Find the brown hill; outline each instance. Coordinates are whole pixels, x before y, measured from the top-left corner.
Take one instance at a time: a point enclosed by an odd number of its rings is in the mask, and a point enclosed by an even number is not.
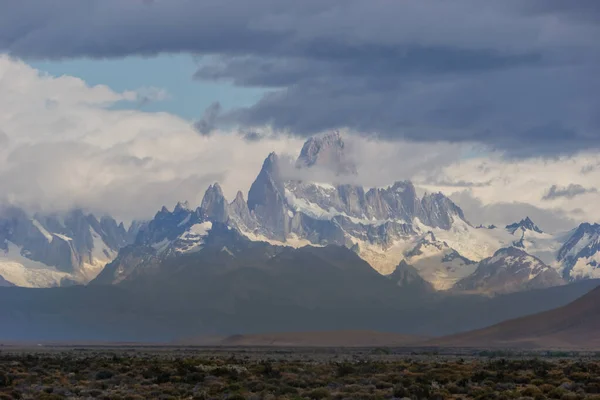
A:
[[[479,348],[494,347],[524,347],[547,348],[596,349],[600,348],[600,286],[589,293],[567,305],[556,309],[533,315],[507,321],[482,329],[460,334],[453,335],[427,342],[428,345],[446,347],[475,347]]]
[[[423,341],[423,338],[415,336],[364,330],[346,330],[344,331],[326,331],[260,334],[242,335],[237,335],[226,338],[221,343],[221,345],[228,346],[240,346],[249,347],[253,346],[298,347],[398,347],[409,346]]]

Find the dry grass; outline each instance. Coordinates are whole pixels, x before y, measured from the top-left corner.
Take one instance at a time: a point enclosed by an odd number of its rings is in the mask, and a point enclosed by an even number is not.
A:
[[[585,359],[565,358],[503,358],[497,353],[483,353],[479,356],[452,356],[396,354],[389,349],[336,350],[332,349],[294,350],[176,350],[170,349],[158,351],[123,349],[119,350],[70,350],[41,353],[0,353],[0,399],[260,399],[388,399],[397,398],[422,399],[600,399],[600,359],[589,357]]]

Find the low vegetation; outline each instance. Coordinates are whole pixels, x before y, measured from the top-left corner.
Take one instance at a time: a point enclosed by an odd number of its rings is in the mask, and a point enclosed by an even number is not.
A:
[[[6,351],[0,353],[0,399],[230,399],[511,399],[600,399],[600,360],[594,355],[581,356],[553,353],[531,357],[516,356],[508,353],[476,353],[465,355],[452,355],[399,353],[392,350],[249,350],[143,350],[139,349],[103,350],[70,349],[44,352]]]

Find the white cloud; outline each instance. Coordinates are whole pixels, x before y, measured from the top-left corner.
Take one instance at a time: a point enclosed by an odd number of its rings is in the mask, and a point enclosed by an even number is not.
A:
[[[123,101],[135,103],[141,99],[138,92],[117,93],[105,86],[88,86],[82,80],[71,77],[53,77],[42,74],[21,61],[0,56],[0,129],[3,133],[0,137],[0,200],[20,205],[32,210],[59,211],[78,206],[100,213],[109,213],[123,219],[151,217],[162,205],[172,206],[177,200],[186,200],[199,205],[205,188],[216,180],[220,181],[228,197],[233,198],[237,189],[246,190],[256,176],[265,157],[271,151],[296,153],[302,145],[302,140],[284,137],[248,142],[238,135],[219,132],[211,137],[202,137],[195,132],[190,122],[166,113],[146,113],[138,111],[109,109],[112,104]],[[145,93],[152,93],[154,98],[163,98],[162,91],[154,89]]]
[[[221,182],[227,198],[232,199],[238,189],[246,192],[258,173],[264,159],[271,151],[296,157],[302,145],[302,139],[285,136],[274,136],[269,131],[259,132],[260,140],[245,140],[244,135],[217,131],[208,136],[198,135],[191,122],[167,113],[154,113],[110,108],[117,102],[129,102],[135,109],[141,98],[160,101],[169,95],[163,90],[154,88],[118,93],[105,86],[89,86],[79,78],[47,76],[20,61],[0,55],[0,140],[0,202],[11,202],[32,210],[59,211],[75,207],[83,207],[97,213],[107,213],[124,220],[150,217],[163,205],[171,206],[181,199],[198,205],[207,186],[215,181]],[[567,226],[570,220],[600,221],[599,193],[592,190],[571,198],[564,197],[542,200],[552,186],[567,187],[572,184],[592,189],[600,183],[600,155],[593,153],[581,153],[567,158],[508,160],[496,154],[465,159],[465,151],[473,155],[474,146],[441,143],[387,142],[346,133],[349,154],[358,166],[359,175],[351,181],[366,186],[383,186],[402,179],[413,179],[425,189],[454,195],[474,222],[505,223],[522,213],[537,213],[540,225],[555,229]],[[333,177],[320,172],[316,180],[331,181]]]
[[[493,209],[487,208],[485,223],[497,223],[491,210],[497,212],[499,217],[507,214],[507,209],[512,203],[514,207],[510,214],[514,214],[515,209],[521,209],[525,218],[525,212],[531,212],[531,205],[542,211],[553,213],[553,217],[547,219],[546,223],[557,229],[560,225],[553,218],[558,218],[564,221],[570,218],[573,222],[586,221],[600,221],[600,209],[596,206],[600,200],[600,195],[597,190],[600,183],[600,155],[596,152],[583,152],[575,155],[552,158],[506,159],[496,155],[467,159],[452,164],[434,173],[421,174],[419,181],[430,190],[440,190],[448,194],[455,194],[460,204],[460,198],[465,195],[478,200],[485,206],[494,205],[502,207]],[[565,196],[548,199],[547,195],[550,188],[555,185],[565,187],[572,185],[580,185],[588,190],[571,198]],[[469,212],[469,202],[465,202],[465,212]],[[535,221],[542,225],[545,221]]]

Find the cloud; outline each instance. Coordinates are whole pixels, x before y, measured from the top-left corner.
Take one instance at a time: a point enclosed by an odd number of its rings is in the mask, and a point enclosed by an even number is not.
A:
[[[194,124],[196,131],[202,135],[210,135],[212,131],[216,130],[216,122],[222,109],[220,103],[214,102],[205,110],[203,115],[201,119]]]
[[[110,214],[122,220],[150,218],[162,205],[173,206],[178,200],[189,200],[192,205],[199,205],[205,189],[217,180],[221,183],[227,196],[232,200],[238,189],[247,190],[257,174],[264,159],[270,151],[297,153],[303,140],[281,136],[276,139],[268,137],[258,142],[248,142],[238,135],[216,130],[210,137],[198,135],[190,122],[166,113],[147,113],[131,109],[110,107],[118,102],[128,104],[135,108],[138,102],[137,92],[115,92],[104,86],[89,86],[79,79],[67,76],[55,77],[44,75],[20,61],[0,56],[0,92],[11,94],[0,98],[0,124],[4,132],[0,135],[0,203],[16,204],[32,211],[64,211],[78,206],[100,214]]]
[[[227,198],[233,199],[238,189],[246,192],[258,173],[265,157],[273,150],[293,164],[305,140],[268,129],[253,131],[224,131],[217,128],[208,136],[198,134],[192,123],[167,113],[149,113],[135,109],[139,99],[137,91],[116,92],[105,86],[90,86],[81,80],[70,76],[54,77],[42,74],[21,61],[0,56],[0,92],[12,94],[0,98],[0,124],[2,128],[0,152],[0,203],[16,204],[32,211],[64,211],[76,207],[126,220],[149,218],[164,205],[172,206],[179,200],[189,200],[192,205],[199,205],[207,185],[219,180]],[[592,189],[600,179],[600,169],[594,168],[581,172],[588,166],[600,165],[598,152],[582,152],[569,156],[508,160],[493,152],[483,153],[480,146],[445,141],[427,142],[398,139],[392,142],[379,140],[377,136],[351,135],[349,131],[342,131],[346,144],[347,157],[357,166],[358,175],[344,178],[320,169],[300,171],[290,167],[292,177],[323,182],[350,183],[371,187],[387,186],[398,180],[411,179],[423,190],[438,191],[455,196],[472,222],[505,224],[528,215],[547,230],[568,228],[581,221],[600,221],[600,212],[596,206],[600,193],[590,191],[586,196],[557,197],[551,202],[541,200],[553,184],[562,189],[575,185]]]
[[[560,232],[570,230],[577,224],[577,220],[570,218],[562,209],[545,209],[537,207],[534,205],[521,202],[506,202],[502,201],[497,203],[483,204],[481,200],[474,197],[470,191],[467,190],[455,193],[451,197],[463,210],[471,223],[476,226],[483,225],[494,225],[502,227],[514,222],[517,222],[528,216],[546,232]]]
[[[5,148],[9,146],[10,140],[7,134],[0,130],[0,148]]]
[[[288,154],[281,158],[281,175],[287,180],[297,180],[336,184],[349,184],[361,186],[366,188],[391,186],[395,181],[409,180],[418,175],[433,170],[439,170],[459,161],[465,151],[464,147],[456,144],[440,143],[428,144],[400,141],[391,145],[373,138],[359,137],[343,134],[345,161],[349,164],[356,166],[357,174],[340,174],[335,165],[325,164],[300,169],[296,167],[298,153]]]
[[[543,196],[542,200],[553,200],[557,198],[564,197],[570,199],[588,193],[597,193],[597,188],[586,188],[581,185],[577,184],[571,184],[565,187],[561,187],[557,185],[553,185],[549,188],[547,193]]]
[[[141,107],[153,102],[163,101],[167,100],[171,98],[168,92],[164,89],[153,87],[140,88],[140,89],[136,91],[138,104]]]
[[[587,166],[600,164],[600,156],[597,151],[578,152],[574,155],[549,158],[507,159],[495,153],[488,153],[450,163],[414,176],[414,181],[428,191],[439,191],[452,196],[471,207],[465,209],[465,214],[478,224],[500,224],[524,216],[537,217],[534,221],[550,230],[554,227],[566,228],[570,220],[571,226],[580,222],[600,222],[600,212],[595,205],[600,201],[600,193],[594,189],[600,179],[600,169],[593,169],[584,174],[580,171]],[[550,194],[552,201],[545,199]],[[585,197],[581,192],[582,187],[585,191]]]
[[[439,1],[339,0],[254,0],[251,7],[243,0],[166,1],[76,0],[24,0],[20,1],[0,0],[0,29],[0,49],[24,58],[115,57],[187,52],[200,56],[202,63],[195,78],[271,89],[261,100],[251,106],[222,113],[201,129],[234,124],[245,130],[263,129],[265,125],[277,131],[303,136],[330,129],[345,129],[386,139],[437,142],[481,143],[519,157],[573,153],[583,149],[598,148],[600,127],[600,84],[596,78],[600,63],[600,23],[597,1],[567,2],[556,0],[485,2],[474,0]]]

